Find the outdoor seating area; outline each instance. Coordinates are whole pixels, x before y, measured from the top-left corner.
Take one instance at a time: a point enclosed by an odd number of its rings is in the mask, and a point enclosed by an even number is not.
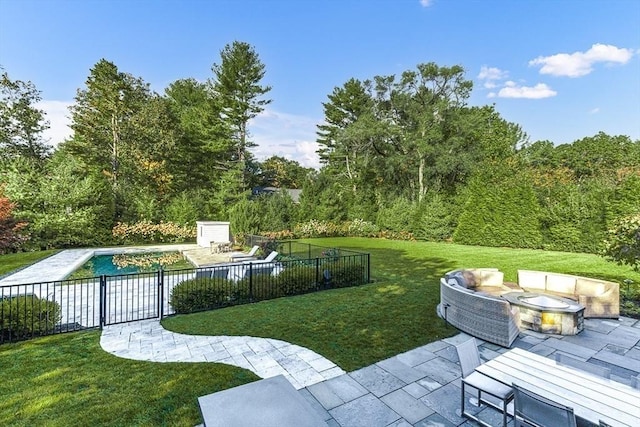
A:
[[[298,420],[291,422],[291,411],[300,411],[300,418],[311,425],[334,426],[458,426],[462,425],[547,427],[570,426],[640,426],[640,389],[634,388],[636,372],[640,371],[640,360],[634,357],[640,350],[640,322],[626,317],[618,320],[586,319],[585,337],[576,336],[556,337],[526,330],[517,337],[515,348],[508,350],[463,333],[431,343],[381,361],[373,365],[298,389],[297,396],[290,394],[293,390],[278,376],[247,385],[201,397],[199,401],[206,426],[239,425],[238,414],[246,411],[249,417],[258,417],[262,414],[278,426],[299,426]],[[250,392],[280,387],[279,397],[258,395]],[[614,346],[626,357],[611,352]],[[308,412],[310,406],[315,411],[315,415]]]
[[[607,281],[562,274],[524,270],[518,270],[518,283],[505,282],[503,273],[494,268],[458,269],[447,273],[440,281],[440,291],[441,301],[437,309],[439,315],[455,327],[476,337],[509,348],[521,330],[528,329],[538,332],[565,335],[575,335],[582,331],[585,318],[618,318],[620,311],[619,304],[619,284]]]

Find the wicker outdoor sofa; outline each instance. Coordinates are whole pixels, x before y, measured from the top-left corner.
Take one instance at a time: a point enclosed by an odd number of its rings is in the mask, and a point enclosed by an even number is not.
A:
[[[519,333],[519,310],[500,296],[506,293],[523,291],[545,293],[572,299],[585,306],[584,317],[618,318],[619,314],[619,287],[617,283],[575,276],[525,270],[518,271],[518,283],[508,283],[503,280],[504,274],[495,268],[480,268],[476,269],[462,269],[449,272],[440,280],[441,301],[437,308],[438,314],[453,326],[475,337],[509,348]]]
[[[471,270],[458,270],[446,273],[440,282],[441,303],[437,306],[438,314],[453,326],[477,338],[509,348],[519,333],[519,327],[518,310],[512,308],[507,300],[502,299],[499,295],[514,290],[503,284],[503,273],[495,269],[475,269]]]

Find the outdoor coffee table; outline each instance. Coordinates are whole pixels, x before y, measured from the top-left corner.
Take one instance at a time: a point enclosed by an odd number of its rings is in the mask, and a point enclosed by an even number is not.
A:
[[[501,295],[512,305],[519,309],[520,319],[520,328],[531,330],[544,333],[550,333],[562,335],[575,335],[583,330],[585,307],[573,300],[552,295],[540,293],[522,292],[512,292]]]

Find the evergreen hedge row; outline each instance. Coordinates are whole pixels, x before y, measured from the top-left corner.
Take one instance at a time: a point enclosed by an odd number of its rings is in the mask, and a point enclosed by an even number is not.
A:
[[[181,282],[172,289],[170,297],[170,303],[176,313],[180,314],[213,309],[288,296],[297,295],[328,289],[355,286],[364,284],[366,277],[363,265],[341,265],[335,262],[335,266],[324,264],[318,272],[314,266],[295,265],[285,269],[275,276],[267,274],[259,274],[236,281],[218,278],[207,278],[189,279]]]

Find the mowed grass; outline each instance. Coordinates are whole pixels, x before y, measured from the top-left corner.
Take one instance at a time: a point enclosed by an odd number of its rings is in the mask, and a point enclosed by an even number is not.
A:
[[[498,248],[473,247],[438,243],[393,241],[377,239],[341,238],[309,240],[316,245],[349,248],[370,253],[373,283],[359,287],[334,290],[164,319],[163,324],[167,329],[190,334],[219,335],[247,335],[276,338],[307,347],[335,362],[345,370],[350,371],[458,332],[436,316],[435,308],[439,300],[439,278],[447,271],[462,267],[496,267],[505,272],[505,280],[517,281],[517,269],[545,270],[601,278],[620,282],[628,278],[640,284],[640,275],[629,268],[610,263],[595,255]],[[23,426],[46,425],[154,426],[159,425],[192,426],[202,422],[197,405],[197,397],[258,379],[251,372],[227,365],[208,363],[159,363],[134,361],[118,358],[101,350],[99,330],[40,338],[21,343],[0,345],[0,365],[3,376],[0,382],[0,424]]]
[[[45,250],[47,251],[29,252],[24,252],[0,255],[0,275],[6,274],[23,267],[27,266],[56,253],[59,250]]]
[[[640,275],[629,268],[611,263],[596,255],[503,248],[476,247],[442,243],[395,241],[359,238],[330,238],[307,240],[316,245],[351,249],[370,252],[373,283],[359,287],[335,290],[188,315],[176,316],[162,320],[167,329],[188,334],[217,335],[247,335],[276,338],[307,347],[330,359],[349,372],[391,356],[456,333],[436,315],[436,306],[439,301],[439,280],[446,271],[464,267],[496,267],[505,272],[505,281],[517,281],[517,269],[541,270],[599,278],[620,282],[628,278],[640,283]]]
[[[211,363],[160,363],[136,361],[119,358],[103,351],[99,345],[100,331],[90,331],[46,337],[25,342],[0,345],[0,364],[2,375],[0,383],[0,425],[25,426],[177,426],[192,427],[202,422],[197,403],[197,397],[256,380],[257,376],[249,371],[227,365]]]

